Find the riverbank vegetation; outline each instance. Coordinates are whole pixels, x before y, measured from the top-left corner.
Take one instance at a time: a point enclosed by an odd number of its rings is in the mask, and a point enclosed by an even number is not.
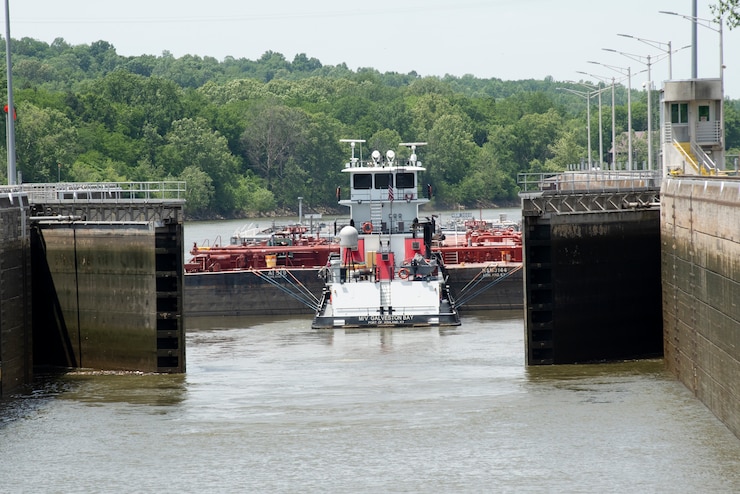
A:
[[[417,152],[426,169],[424,181],[432,185],[438,207],[484,207],[517,204],[517,173],[555,171],[585,162],[587,151],[586,98],[565,90],[588,91],[584,86],[547,79],[511,81],[463,76],[425,77],[415,73],[381,73],[371,68],[349,69],[345,64],[328,66],[302,53],[289,62],[281,53],[267,52],[258,60],[188,56],[177,58],[166,52],[159,56],[123,57],[106,41],[74,46],[59,38],[50,44],[28,38],[12,41],[17,163],[23,182],[185,180],[187,184],[187,214],[194,218],[237,217],[295,210],[299,195],[308,211],[332,211],[336,206],[336,187],[345,185],[340,170],[350,151],[339,139],[367,139],[364,151],[394,149],[403,160],[409,153],[397,144],[404,141],[424,141],[429,144]],[[605,103],[600,122],[595,96],[591,108],[591,144],[593,161],[599,162],[599,125],[602,129],[604,161],[610,161],[612,125],[611,108]],[[647,127],[646,92],[632,91],[635,164],[647,160],[647,140],[638,137]],[[726,145],[735,155],[740,147],[740,100],[725,101]],[[615,126],[618,142],[627,128],[627,89],[616,86]],[[653,99],[653,129],[659,129],[657,91]],[[5,173],[6,151],[2,151],[0,177]],[[616,161],[626,162],[624,153]]]

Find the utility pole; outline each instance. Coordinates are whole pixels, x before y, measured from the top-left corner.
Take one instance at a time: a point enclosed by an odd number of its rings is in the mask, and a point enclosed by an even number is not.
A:
[[[6,135],[7,139],[7,171],[8,185],[16,185],[16,160],[14,118],[15,114],[12,84],[12,70],[10,40],[9,0],[5,0],[6,36],[6,58],[7,80],[7,131]]]

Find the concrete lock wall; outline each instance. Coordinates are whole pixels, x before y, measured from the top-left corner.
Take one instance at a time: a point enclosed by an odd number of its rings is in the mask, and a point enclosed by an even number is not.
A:
[[[32,358],[31,289],[31,261],[29,235],[29,205],[25,195],[0,194],[0,397],[8,394],[31,381],[33,362]]]
[[[665,359],[667,367],[740,438],[740,181],[736,179],[709,179],[697,177],[664,180],[661,195],[661,223],[663,306]]]

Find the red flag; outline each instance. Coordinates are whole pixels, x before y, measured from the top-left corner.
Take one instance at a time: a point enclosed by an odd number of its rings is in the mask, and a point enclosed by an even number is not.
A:
[[[13,109],[13,120],[17,120],[17,116],[15,106]],[[7,115],[9,108],[9,107],[6,103],[6,105],[4,105],[4,111]]]
[[[392,184],[390,183],[389,182],[388,189],[388,199],[389,201],[393,201],[394,200],[394,196]]]

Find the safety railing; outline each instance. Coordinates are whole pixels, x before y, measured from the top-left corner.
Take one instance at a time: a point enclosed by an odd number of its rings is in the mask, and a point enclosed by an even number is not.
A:
[[[31,203],[68,203],[81,202],[94,203],[111,202],[115,203],[124,202],[152,202],[156,201],[185,202],[186,183],[182,181],[159,181],[157,182],[93,182],[85,183],[81,182],[65,183],[31,183],[9,186],[0,186],[0,193],[14,194],[19,193],[25,193]]]
[[[690,147],[692,154],[697,157],[698,165],[700,165],[700,173],[703,175],[717,175],[718,171],[717,167],[714,162],[700,146],[695,142],[691,140]]]
[[[701,121],[696,123],[696,136],[695,141],[703,143],[720,143],[722,140],[722,129],[719,121]]]
[[[595,170],[593,171],[583,171],[548,173],[520,173],[517,180],[521,193],[561,192],[592,192],[615,191],[619,192],[660,188],[661,175],[659,171],[651,170],[635,170],[631,171],[617,170]]]

